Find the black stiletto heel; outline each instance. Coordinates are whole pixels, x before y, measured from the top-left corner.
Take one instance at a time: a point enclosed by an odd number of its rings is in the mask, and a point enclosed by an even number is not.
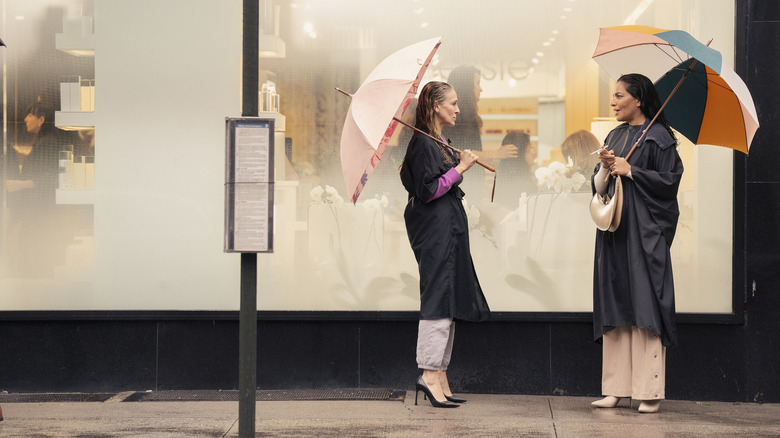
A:
[[[446,399],[451,402],[458,403],[466,403],[467,401],[468,400],[452,395],[453,396],[449,396],[445,395]]]
[[[459,404],[453,403],[446,401],[441,402],[436,399],[422,378],[421,375],[417,380],[416,384],[415,403],[416,406],[418,402],[418,394],[420,390],[424,393],[424,400],[426,395],[433,407],[440,408],[454,408],[459,407]]]

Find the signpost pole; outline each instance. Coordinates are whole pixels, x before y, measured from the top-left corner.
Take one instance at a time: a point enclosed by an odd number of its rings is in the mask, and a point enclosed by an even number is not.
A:
[[[241,281],[239,323],[239,438],[255,437],[256,397],[257,363],[257,253],[241,252]],[[243,50],[242,73],[242,116],[258,116],[259,44],[259,0],[243,0]]]

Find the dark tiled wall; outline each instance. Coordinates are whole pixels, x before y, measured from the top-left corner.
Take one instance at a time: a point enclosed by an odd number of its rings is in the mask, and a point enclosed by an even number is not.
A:
[[[737,28],[744,16],[744,47],[737,47],[737,58],[744,62],[737,65],[737,73],[744,78],[753,95],[761,124],[745,163],[744,217],[745,221],[744,234],[746,313],[744,348],[746,399],[751,400],[778,400],[777,394],[780,389],[777,360],[780,356],[780,319],[777,314],[780,309],[780,209],[780,111],[780,43],[780,2],[772,1],[751,0],[738,2]]]

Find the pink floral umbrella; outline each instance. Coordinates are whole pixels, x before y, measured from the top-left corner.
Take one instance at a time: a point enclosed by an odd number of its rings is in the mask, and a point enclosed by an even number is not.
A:
[[[340,144],[342,169],[348,195],[355,204],[370,175],[380,160],[401,116],[417,93],[418,87],[426,70],[441,42],[441,36],[408,46],[385,58],[369,75],[357,91],[351,95],[352,101],[344,125]],[[350,94],[336,89],[345,94]]]

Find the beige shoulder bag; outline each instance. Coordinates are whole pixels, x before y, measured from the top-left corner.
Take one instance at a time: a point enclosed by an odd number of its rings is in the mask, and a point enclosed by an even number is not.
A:
[[[621,178],[617,174],[615,184],[615,190],[611,199],[606,193],[603,197],[597,193],[593,196],[589,206],[591,217],[599,230],[613,232],[619,227],[621,221],[623,202],[623,194]],[[640,143],[645,137],[650,126],[655,121],[655,117],[648,126],[642,133],[625,158],[626,162],[632,155]]]
[[[597,193],[593,197],[589,206],[591,217],[599,230],[613,232],[619,227],[622,215],[623,197],[622,184],[620,176],[616,176],[614,195],[610,198],[607,194],[603,196]]]

